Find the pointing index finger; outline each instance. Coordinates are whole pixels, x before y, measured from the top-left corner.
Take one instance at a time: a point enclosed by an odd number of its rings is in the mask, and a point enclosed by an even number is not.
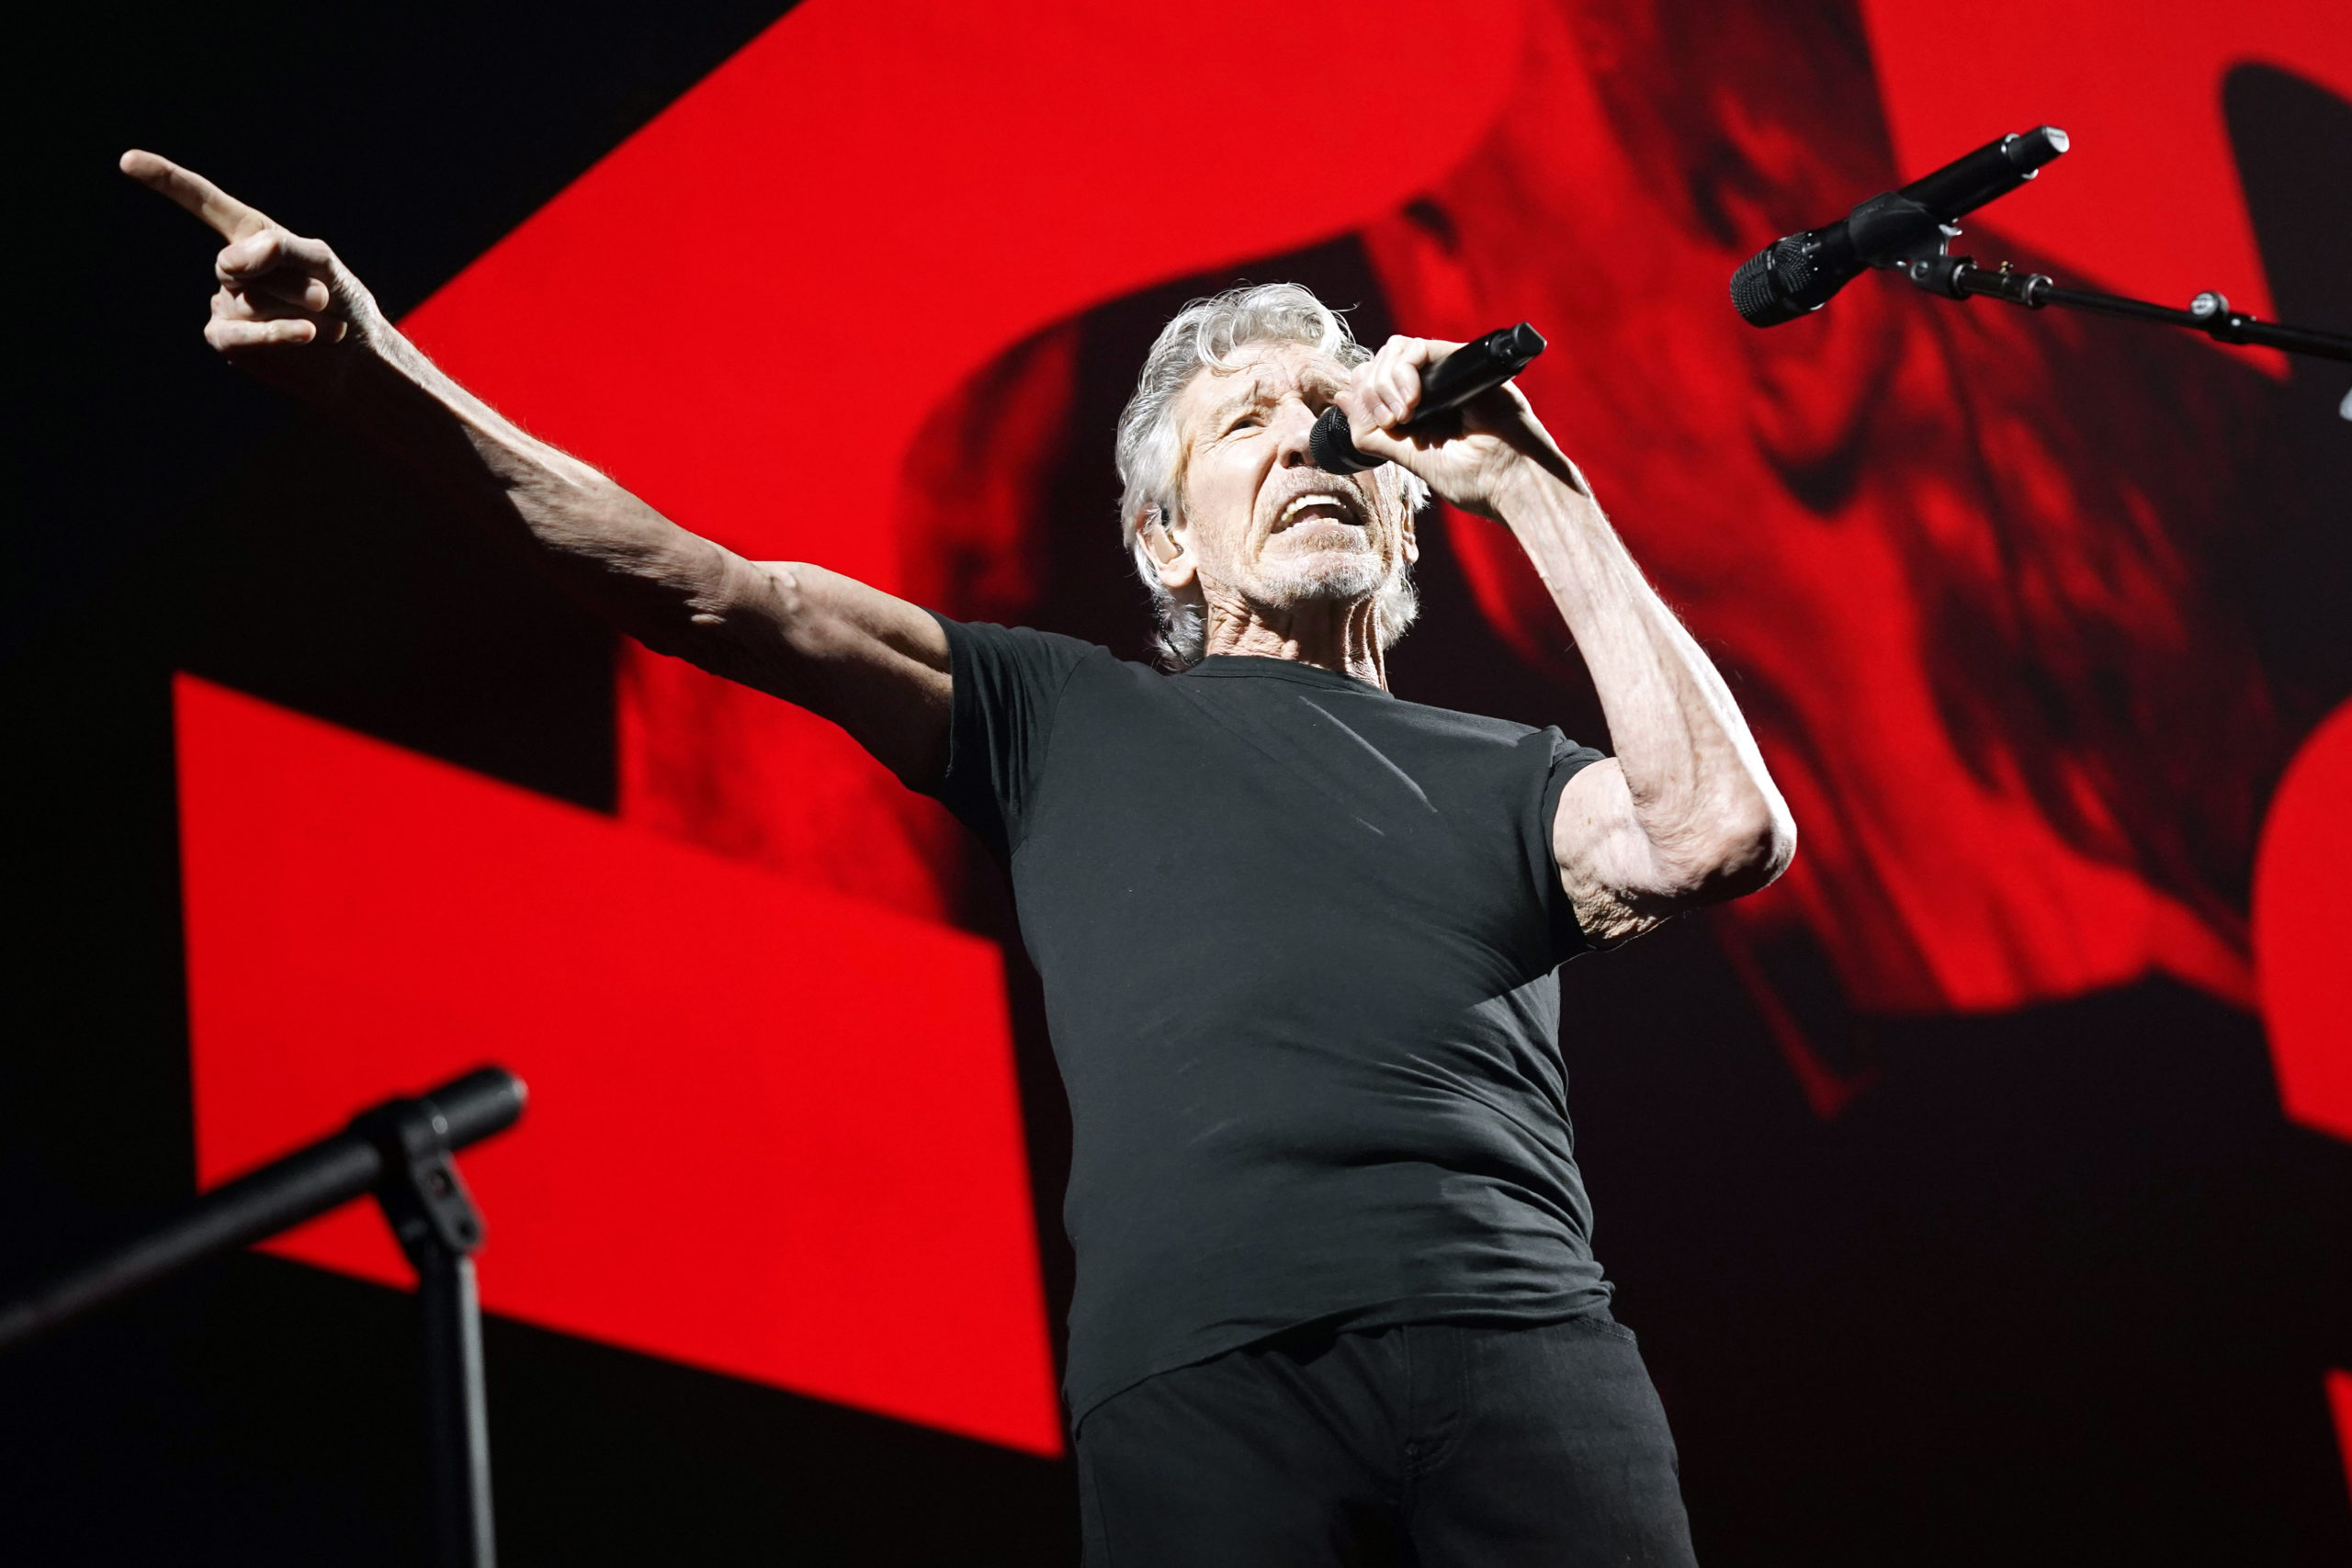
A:
[[[273,226],[266,215],[226,194],[207,179],[156,154],[137,149],[125,152],[119,163],[123,173],[162,195],[210,226],[224,239],[232,242]]]

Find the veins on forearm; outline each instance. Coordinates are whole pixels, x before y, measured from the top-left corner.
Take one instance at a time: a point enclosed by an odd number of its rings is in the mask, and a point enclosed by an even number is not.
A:
[[[1782,807],[1731,694],[1707,656],[1643,577],[1634,560],[1589,495],[1555,478],[1552,483],[1532,487],[1506,514],[1582,652],[1606,714],[1634,810],[1661,867],[1697,896],[1763,885],[1786,863],[1788,831]]]
[[[396,332],[386,328],[375,339],[371,360],[341,386],[329,412],[399,459],[430,488],[527,552],[533,562],[591,609],[655,650],[695,657],[705,629],[723,623],[742,564],[721,547],[678,526],[594,468],[528,434],[437,368]]]

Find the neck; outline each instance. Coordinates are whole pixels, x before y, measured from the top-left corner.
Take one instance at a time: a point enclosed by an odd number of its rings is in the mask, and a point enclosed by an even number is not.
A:
[[[1386,690],[1385,660],[1377,640],[1374,603],[1370,597],[1350,602],[1309,601],[1278,608],[1254,604],[1238,598],[1211,595],[1207,606],[1205,654],[1279,658],[1336,671]]]

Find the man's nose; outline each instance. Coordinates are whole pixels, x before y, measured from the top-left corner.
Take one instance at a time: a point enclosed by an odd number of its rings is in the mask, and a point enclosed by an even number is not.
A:
[[[1274,417],[1274,432],[1280,466],[1288,468],[1314,467],[1311,435],[1317,413],[1299,400],[1292,399],[1280,405]]]

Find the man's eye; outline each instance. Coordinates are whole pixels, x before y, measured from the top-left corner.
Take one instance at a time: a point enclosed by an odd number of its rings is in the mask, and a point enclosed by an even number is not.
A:
[[[1262,423],[1261,418],[1254,413],[1238,417],[1227,427],[1227,434],[1230,434],[1245,429],[1257,427]]]

